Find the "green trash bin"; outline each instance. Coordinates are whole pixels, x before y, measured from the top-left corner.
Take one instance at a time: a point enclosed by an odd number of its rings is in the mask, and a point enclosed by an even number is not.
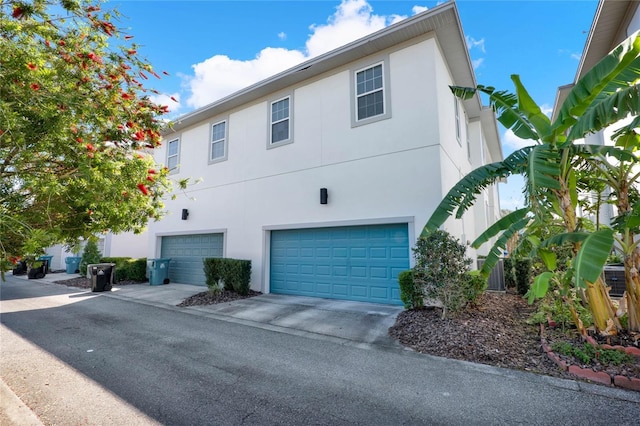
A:
[[[79,273],[79,265],[81,261],[81,259],[83,258],[73,256],[65,258],[66,268],[66,273],[69,274],[74,274]]]
[[[148,259],[149,273],[149,281],[150,285],[156,285],[169,284],[170,281],[168,277],[168,273],[170,258],[160,258],[156,259]]]

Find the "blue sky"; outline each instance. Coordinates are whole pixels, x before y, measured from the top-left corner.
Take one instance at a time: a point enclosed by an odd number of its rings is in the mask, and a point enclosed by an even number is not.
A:
[[[150,60],[156,70],[168,72],[172,75],[154,83],[154,88],[164,94],[155,100],[169,105],[173,115],[181,115],[301,62],[366,35],[427,8],[434,8],[440,1],[396,1],[356,0],[277,1],[267,0],[241,1],[110,0],[106,7],[116,7],[122,15],[119,24],[135,36],[134,41],[140,44],[139,53]],[[508,1],[458,0],[457,4],[478,83],[512,91],[510,74],[518,74],[533,97],[544,110],[551,111],[558,86],[572,83],[597,5],[597,0],[514,0]],[[511,209],[522,206],[520,179],[510,179],[508,184],[500,186],[501,207]],[[501,134],[505,157],[517,147],[524,146],[522,141],[502,129]],[[169,100],[172,95],[179,103]]]

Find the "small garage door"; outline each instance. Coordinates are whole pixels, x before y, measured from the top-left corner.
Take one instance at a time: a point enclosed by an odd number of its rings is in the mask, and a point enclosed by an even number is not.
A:
[[[172,283],[206,285],[205,276],[203,270],[203,258],[216,257],[223,257],[223,233],[213,233],[211,234],[204,234],[173,236],[166,236],[162,237],[161,246],[161,258],[171,258],[169,265],[169,278]]]
[[[407,224],[380,225],[306,229],[271,231],[270,291],[275,293],[350,300],[390,304],[401,304],[397,279],[399,272],[409,269],[409,248]]]

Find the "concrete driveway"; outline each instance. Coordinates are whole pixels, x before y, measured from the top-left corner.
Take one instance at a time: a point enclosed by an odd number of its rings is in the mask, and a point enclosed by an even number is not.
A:
[[[398,306],[287,295],[267,294],[226,303],[178,308],[177,305],[188,297],[207,290],[204,286],[173,283],[154,287],[147,284],[138,284],[115,287],[111,292],[97,293],[92,294],[122,299],[158,307],[185,310],[195,314],[296,335],[305,335],[309,337],[324,338],[348,344],[401,347],[396,341],[388,336],[388,328],[394,324],[397,316],[404,308]],[[72,276],[62,273],[50,273],[41,281],[52,282],[67,279]]]

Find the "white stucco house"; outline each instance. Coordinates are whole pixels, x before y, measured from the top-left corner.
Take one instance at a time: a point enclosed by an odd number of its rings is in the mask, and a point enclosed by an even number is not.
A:
[[[149,224],[149,258],[171,258],[169,273],[170,282],[205,285],[202,257],[248,258],[252,263],[252,289],[264,292],[399,304],[398,273],[409,268],[413,258],[411,249],[427,220],[447,191],[463,176],[482,164],[503,160],[495,116],[478,97],[462,102],[453,97],[448,85],[476,86],[475,78],[455,2],[448,2],[308,61],[174,120],[173,129],[165,131],[163,146],[155,152],[156,160],[170,168],[175,178],[202,177],[204,182],[189,188],[186,195],[165,202],[169,213],[163,220]],[[464,242],[472,240],[500,215],[497,187],[480,194],[476,209],[462,220],[450,220],[445,229]]]
[[[118,234],[109,233],[97,235],[98,240],[97,244],[100,251],[104,257],[124,257],[141,258],[146,257],[148,250],[148,237],[146,232],[135,234],[131,231]],[[45,249],[45,255],[52,256],[50,268],[53,270],[65,270],[67,257],[82,256],[82,244],[79,253],[74,253],[70,251],[62,244],[56,244]]]
[[[586,42],[573,83],[559,88],[557,94],[555,103],[554,114],[558,112],[559,108],[573,86],[605,56],[624,40],[640,29],[640,2],[632,0],[600,0]],[[633,117],[629,118],[596,133],[590,134],[585,137],[585,144],[601,145],[613,145],[612,134],[623,125],[629,124]],[[603,203],[599,210],[599,222],[606,225],[610,224],[612,218],[617,214],[613,205]],[[581,195],[590,198],[594,201],[598,196],[603,200],[607,198],[608,192],[601,194],[593,193]],[[582,215],[596,222],[596,216],[581,211]]]

